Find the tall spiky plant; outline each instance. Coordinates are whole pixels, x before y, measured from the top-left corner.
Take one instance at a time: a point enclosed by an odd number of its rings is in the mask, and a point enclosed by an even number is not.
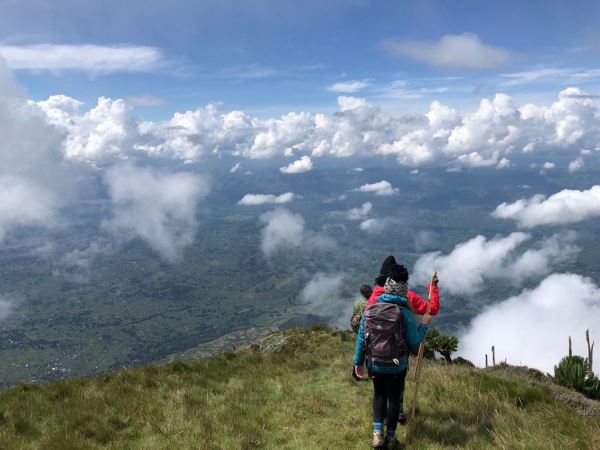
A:
[[[591,398],[600,398],[600,381],[596,375],[590,370],[587,359],[577,355],[565,356],[554,369],[554,381],[558,384],[575,390]]]

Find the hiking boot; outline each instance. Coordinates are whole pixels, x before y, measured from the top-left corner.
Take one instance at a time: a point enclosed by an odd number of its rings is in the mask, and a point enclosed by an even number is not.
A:
[[[388,450],[395,450],[399,448],[399,444],[400,444],[397,438],[395,436],[394,438],[388,439],[386,437],[385,449]]]
[[[373,438],[372,447],[375,448],[383,448],[385,444],[385,440],[384,433],[382,432],[374,432],[373,434]]]
[[[398,423],[402,425],[405,425],[407,421],[407,419],[404,413],[400,411],[398,419]]]

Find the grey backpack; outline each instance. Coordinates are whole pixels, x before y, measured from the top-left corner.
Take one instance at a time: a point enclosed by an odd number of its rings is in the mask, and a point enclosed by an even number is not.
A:
[[[408,349],[405,337],[405,327],[401,307],[393,303],[379,302],[368,307],[365,312],[365,349],[369,365],[376,365],[383,366],[398,365],[401,359],[408,356]]]

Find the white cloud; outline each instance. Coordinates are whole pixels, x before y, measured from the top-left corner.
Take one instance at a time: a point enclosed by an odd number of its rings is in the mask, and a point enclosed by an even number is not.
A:
[[[241,165],[239,162],[230,168],[229,172],[231,173],[235,173],[241,169]]]
[[[388,40],[383,43],[384,48],[392,54],[406,57],[435,66],[456,68],[479,69],[500,67],[508,63],[512,56],[510,52],[502,48],[492,46],[482,43],[477,35],[470,33],[465,33],[458,35],[446,34],[438,42],[424,41]]]
[[[161,51],[154,47],[121,45],[123,46],[75,45],[35,44],[37,45],[7,46],[0,46],[0,53],[5,59],[9,67],[14,70],[49,70],[53,71],[76,70],[97,74],[104,74],[118,72],[144,72],[155,71],[165,65],[165,60]]]
[[[131,107],[123,100],[114,100],[103,97],[99,98],[97,106],[83,114],[79,114],[80,102],[65,96],[52,96],[46,101],[36,103],[41,108],[46,112],[49,122],[64,132],[67,136],[65,143],[65,154],[67,158],[95,161],[126,155],[133,149],[135,142],[139,140],[137,125],[132,113]]]
[[[490,99],[483,99],[475,111],[463,113],[434,100],[425,114],[394,117],[367,103],[365,99],[342,96],[338,98],[339,110],[333,114],[288,113],[276,119],[258,119],[239,111],[223,112],[215,105],[175,114],[168,120],[157,122],[139,122],[125,100],[102,98],[88,111],[83,111],[81,102],[65,96],[55,96],[37,104],[45,113],[47,119],[66,136],[65,151],[67,158],[97,162],[107,159],[135,157],[173,158],[191,162],[208,157],[219,157],[222,153],[250,159],[265,159],[297,155],[305,155],[291,166],[292,170],[309,168],[309,158],[340,158],[358,156],[393,158],[401,165],[414,168],[436,165],[457,170],[466,167],[498,167],[530,165],[532,157],[539,166],[551,158],[578,157],[582,148],[596,148],[600,139],[599,112],[592,100],[579,88],[567,88],[560,93],[557,101],[547,107],[530,104],[519,106],[509,95],[499,94]]]
[[[327,87],[328,91],[336,93],[354,93],[365,88],[369,86],[368,81],[364,80],[356,80],[352,81],[338,82]]]
[[[277,249],[288,247],[297,247],[302,243],[304,232],[304,219],[299,215],[291,212],[285,209],[276,209],[276,210],[265,213],[260,216],[261,221],[266,225],[262,231],[262,235],[261,250],[268,256],[272,255]]]
[[[55,215],[59,203],[53,192],[49,191],[44,187],[39,185],[34,181],[22,177],[6,176],[0,176],[0,241],[2,241],[8,231],[15,227],[32,225],[43,226],[49,226],[55,223],[56,219]]]
[[[115,166],[105,172],[104,178],[113,206],[113,217],[104,223],[104,227],[117,236],[129,238],[138,237],[144,240],[156,251],[169,261],[174,261],[181,257],[183,250],[193,242],[197,224],[196,214],[198,203],[208,192],[208,183],[198,175],[183,172],[175,173],[165,173],[152,169],[123,164]]]
[[[320,233],[305,229],[305,222],[300,214],[296,214],[284,208],[279,208],[261,215],[260,219],[264,226],[261,232],[262,237],[261,244],[261,250],[269,257],[278,250],[286,248],[295,248],[303,250],[326,250],[335,248],[336,244],[332,239]]]
[[[485,353],[489,355],[492,344],[496,349],[496,360],[500,361],[506,358],[509,364],[524,365],[553,373],[553,368],[567,353],[569,335],[573,338],[573,352],[586,357],[585,331],[589,328],[592,333],[600,328],[600,290],[591,279],[572,274],[553,274],[544,279],[537,287],[489,307],[473,320],[460,340],[459,354],[482,367]],[[597,361],[593,367],[598,368]]]
[[[277,196],[270,194],[246,194],[237,204],[239,205],[250,206],[268,204],[281,204],[288,203],[292,201],[296,198],[295,194],[291,192],[287,192]]]
[[[309,171],[313,169],[313,165],[312,161],[310,157],[305,155],[299,159],[291,163],[287,166],[279,168],[282,173],[291,174],[303,173]]]
[[[600,216],[600,184],[589,189],[581,191],[565,189],[547,198],[539,194],[535,195],[528,199],[521,199],[511,203],[503,203],[497,206],[491,215],[496,218],[516,220],[520,226],[527,228],[543,225],[553,225],[579,222],[594,217]]]
[[[363,107],[368,107],[369,105],[366,100],[367,99],[349,96],[339,96],[337,100],[339,109],[341,112],[348,111]]]
[[[554,169],[556,166],[557,165],[553,162],[544,162],[544,164],[542,166],[543,169],[548,170]]]
[[[371,211],[373,206],[371,202],[364,202],[360,207],[352,208],[346,212],[346,218],[350,220],[362,220],[366,218]]]
[[[241,149],[241,155],[254,159],[264,159],[283,154],[292,151],[309,149],[307,144],[314,132],[315,124],[315,119],[311,114],[305,113],[289,113],[278,119],[269,119],[261,123],[253,123],[257,129],[253,132],[253,138],[250,147]]]
[[[343,299],[341,295],[341,291],[344,275],[339,273],[329,273],[319,272],[312,277],[302,290],[300,294],[300,298],[307,308],[308,312],[330,318],[330,325],[344,329],[348,328],[348,321],[351,314],[353,303],[353,299]]]
[[[354,190],[357,191],[367,193],[374,193],[379,196],[390,196],[398,193],[398,189],[393,187],[388,181],[382,180],[382,181],[370,184],[365,184]]]
[[[71,187],[71,178],[63,161],[62,148],[63,135],[48,124],[45,114],[36,106],[24,100],[19,89],[14,83],[9,72],[0,60],[0,242],[12,228],[31,225],[44,226],[51,226],[56,224],[58,209],[74,195],[76,190]]]
[[[53,270],[53,275],[59,275],[73,282],[79,283],[83,283],[87,282],[92,271],[92,267],[95,259],[103,255],[110,254],[113,250],[112,244],[103,240],[97,240],[92,242],[85,249],[74,249],[61,256],[55,263],[58,268]],[[47,257],[51,256],[54,249],[51,247],[47,249],[45,248],[38,250],[38,254],[42,252],[46,253]]]
[[[511,164],[510,160],[506,158],[502,158],[498,163],[495,168],[499,170],[508,168],[512,165]]]
[[[583,158],[583,157],[580,156],[570,162],[568,166],[568,172],[573,173],[580,170],[585,166],[585,162]]]
[[[359,224],[359,228],[363,231],[374,234],[382,232],[394,224],[400,222],[396,219],[388,218],[378,218],[376,219],[373,218],[364,220]]]
[[[425,254],[418,259],[412,274],[419,284],[437,270],[441,280],[447,280],[443,286],[449,293],[458,295],[467,294],[474,294],[482,290],[486,280],[497,279],[505,279],[517,286],[526,280],[549,274],[553,265],[571,259],[579,250],[573,243],[576,236],[572,233],[558,234],[542,241],[536,246],[519,254],[515,251],[521,244],[530,239],[530,234],[515,232],[505,237],[496,237],[489,240],[480,235],[459,244],[448,254],[444,255],[438,251]]]
[[[252,140],[257,138],[262,128],[261,124],[240,111],[232,111],[228,113],[220,113],[216,105],[211,104],[193,111],[186,111],[182,113],[175,113],[171,119],[159,123],[143,122],[139,124],[140,141],[136,148],[158,157],[167,157],[185,160],[197,160],[212,154],[219,154],[222,147],[235,154],[239,154],[251,158],[269,158],[277,155],[278,143],[285,138],[274,132],[272,140],[264,143],[266,147],[268,142],[270,147],[266,148],[261,147],[255,148],[252,144]],[[284,125],[277,125],[268,123],[272,126],[284,129]],[[288,119],[285,123],[291,122],[295,123],[293,119]],[[258,140],[263,142],[264,137]],[[296,138],[301,141],[301,136]]]

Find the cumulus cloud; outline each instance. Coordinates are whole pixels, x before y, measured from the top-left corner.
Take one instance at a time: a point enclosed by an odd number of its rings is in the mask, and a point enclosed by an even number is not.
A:
[[[568,172],[573,173],[580,170],[585,166],[585,162],[583,158],[580,156],[570,162],[568,166]]]
[[[362,185],[354,191],[368,193],[374,193],[379,196],[390,196],[395,194],[399,191],[397,188],[393,188],[391,184],[387,181],[383,180],[377,183],[367,184]]]
[[[338,82],[327,87],[328,91],[336,93],[354,93],[365,88],[369,86],[368,81],[364,80],[356,80],[352,81]]]
[[[548,106],[518,105],[510,96],[500,93],[482,100],[475,111],[464,113],[434,100],[426,113],[394,117],[369,104],[365,99],[347,96],[338,97],[339,110],[333,114],[291,112],[278,118],[260,119],[240,111],[222,112],[214,105],[174,114],[170,119],[158,122],[140,121],[133,115],[131,106],[121,99],[100,98],[89,110],[83,110],[81,102],[65,96],[55,96],[36,105],[45,112],[49,121],[66,136],[66,153],[68,158],[96,161],[130,157],[137,155],[193,161],[225,153],[243,158],[264,159],[296,155],[299,159],[283,170],[306,170],[317,157],[341,158],[354,156],[393,157],[399,164],[413,168],[436,165],[458,170],[467,167],[505,167],[529,164],[534,157],[539,165],[551,158],[580,155],[581,148],[596,148],[600,133],[597,117],[599,113],[593,101],[580,89],[572,87],[561,91],[556,102]]]
[[[521,199],[511,203],[501,203],[492,213],[493,218],[510,219],[517,221],[520,226],[527,228],[531,228],[542,225],[552,225],[574,223],[600,216],[600,184],[585,191],[565,189],[547,198],[540,194],[535,195],[528,199]]]
[[[261,232],[261,250],[268,256],[273,255],[276,251],[286,248],[295,248],[305,250],[323,250],[335,248],[336,244],[333,240],[324,234],[306,229],[304,219],[300,214],[296,214],[284,208],[279,208],[261,215],[260,219],[264,226]]]
[[[485,353],[490,353],[491,345],[495,346],[497,360],[506,360],[511,364],[524,364],[553,374],[553,368],[567,353],[568,336],[572,336],[574,353],[587,357],[587,350],[585,342],[585,330],[589,328],[592,333],[600,328],[600,290],[591,279],[574,274],[553,274],[544,279],[536,288],[524,291],[520,294],[487,308],[484,312],[472,320],[465,333],[460,339],[459,353],[479,366],[483,365]],[[595,362],[596,370],[599,365]]]
[[[354,110],[363,107],[371,107],[366,100],[367,99],[349,96],[339,96],[337,100],[338,100],[338,105],[341,112]]]
[[[413,276],[417,283],[427,280],[434,271],[438,272],[440,279],[449,281],[443,285],[450,294],[474,294],[482,290],[486,280],[504,279],[517,286],[526,280],[549,274],[554,265],[569,260],[575,256],[579,250],[574,244],[575,233],[561,233],[543,240],[535,246],[521,253],[515,251],[532,236],[518,231],[507,236],[488,239],[481,235],[456,245],[450,253],[445,255],[438,251],[422,255],[415,264]]]
[[[208,183],[198,175],[183,172],[173,173],[166,173],[150,168],[138,167],[128,164],[121,164],[113,167],[106,172],[104,179],[112,203],[113,217],[104,223],[104,227],[117,236],[130,238],[139,237],[148,243],[152,248],[169,261],[174,261],[181,257],[183,250],[193,242],[197,226],[196,216],[198,203],[208,192]]]
[[[165,59],[161,51],[154,47],[121,45],[123,46],[75,45],[35,44],[37,45],[0,46],[0,53],[5,59],[9,67],[14,70],[49,70],[53,71],[70,70],[77,70],[97,74],[103,74],[119,72],[147,72],[156,70],[165,65]]]
[[[66,134],[65,148],[64,152],[67,158],[78,159],[89,161],[98,161],[114,157],[120,157],[125,156],[132,151],[134,145],[140,138],[138,133],[137,124],[132,114],[131,107],[122,99],[114,100],[103,97],[99,98],[96,106],[87,112],[79,114],[82,103],[63,95],[57,95],[36,104],[47,113],[49,122]]]
[[[291,174],[303,173],[309,171],[313,169],[313,164],[311,158],[305,155],[299,159],[291,163],[287,166],[279,168],[282,173]]]
[[[328,273],[320,272],[315,274],[302,290],[300,294],[300,298],[307,308],[308,312],[329,318],[330,325],[344,329],[348,328],[348,319],[351,315],[352,307],[352,299],[344,299],[341,294],[342,283],[345,275],[338,273]]]
[[[270,194],[247,194],[237,203],[238,205],[249,206],[268,204],[281,204],[288,203],[294,200],[296,196],[293,192],[288,192],[277,196]]]
[[[373,206],[371,202],[365,202],[359,207],[353,208],[349,210],[345,214],[347,219],[352,220],[361,220],[365,219],[372,210]]]
[[[510,52],[505,49],[484,44],[477,35],[470,33],[465,33],[458,35],[446,34],[438,42],[424,41],[388,40],[383,42],[383,47],[393,55],[404,56],[430,65],[455,68],[480,69],[500,67],[509,62],[512,56]]]

